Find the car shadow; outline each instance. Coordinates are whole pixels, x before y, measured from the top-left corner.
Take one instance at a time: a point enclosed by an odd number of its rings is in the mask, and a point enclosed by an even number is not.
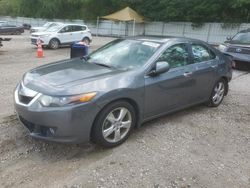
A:
[[[50,142],[45,141],[36,139],[30,137],[26,129],[20,124],[15,115],[13,115],[3,119],[5,120],[0,123],[1,126],[5,124],[10,126],[6,126],[7,130],[3,130],[3,132],[16,132],[10,135],[8,140],[0,140],[0,149],[1,153],[10,152],[15,154],[17,158],[22,157],[36,156],[36,159],[45,160],[52,163],[56,161],[61,161],[66,160],[75,161],[83,159],[87,159],[89,161],[96,161],[108,156],[112,154],[114,149],[119,149],[119,147],[108,149],[97,145],[90,142],[81,144],[66,144]],[[174,121],[180,117],[188,116],[190,114],[202,111],[207,108],[203,105],[198,105],[190,108],[173,113],[154,119],[143,124],[140,128],[136,129],[132,133],[126,144],[134,143],[133,141],[140,138],[143,133],[144,132],[154,128],[156,126],[168,123]],[[0,133],[1,138],[7,135],[1,135]]]
[[[176,111],[170,113],[148,121],[143,123],[135,132],[145,131],[148,129],[154,128],[152,127],[152,123],[155,126],[162,125],[162,123],[166,124],[170,122],[180,121],[181,118],[188,116],[192,115],[191,114],[199,112],[200,113],[203,111],[207,111],[209,108],[203,104],[201,104],[192,106],[191,107]]]

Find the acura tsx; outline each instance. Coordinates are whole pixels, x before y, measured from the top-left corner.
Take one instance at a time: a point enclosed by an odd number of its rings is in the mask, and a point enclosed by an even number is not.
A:
[[[111,147],[119,145],[127,139],[134,127],[138,127],[144,122],[160,116],[198,104],[204,103],[212,107],[217,107],[223,100],[228,91],[228,83],[232,77],[232,61],[214,48],[202,41],[185,38],[133,38],[131,39],[118,39],[109,43],[87,56],[44,65],[27,72],[14,91],[15,107],[19,121],[29,130],[30,136],[50,141],[73,143],[86,142],[90,140],[105,147]]]

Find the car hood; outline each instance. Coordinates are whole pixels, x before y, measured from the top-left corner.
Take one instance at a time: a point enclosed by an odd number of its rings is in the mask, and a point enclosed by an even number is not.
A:
[[[90,63],[85,62],[79,58],[76,59],[66,60],[42,66],[32,70],[26,73],[23,79],[23,84],[27,87],[33,90],[44,94],[53,95],[65,95],[78,94],[86,92],[99,90],[103,90],[108,85],[106,83],[108,80],[109,84],[115,85],[110,80],[116,81],[120,78],[118,75],[128,72],[124,70],[112,69],[98,65]]]
[[[42,27],[33,27],[30,29],[39,30],[44,30],[46,28]]]
[[[236,42],[232,41],[228,42],[228,41],[223,44],[226,45],[228,47],[243,47],[250,48],[250,44],[245,44],[239,43],[235,41]]]
[[[34,35],[38,35],[39,36],[51,34],[51,32],[48,32],[44,31],[42,32],[35,32],[31,34]]]

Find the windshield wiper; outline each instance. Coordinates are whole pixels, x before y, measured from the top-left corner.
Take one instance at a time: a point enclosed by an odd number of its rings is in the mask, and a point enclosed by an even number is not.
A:
[[[110,68],[114,68],[114,67],[103,63],[93,62],[94,64],[105,67]]]

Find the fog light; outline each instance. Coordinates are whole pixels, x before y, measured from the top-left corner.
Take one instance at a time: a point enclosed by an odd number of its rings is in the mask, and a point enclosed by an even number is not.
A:
[[[50,133],[54,135],[55,134],[55,130],[53,128],[49,128],[49,131],[52,132]]]
[[[48,130],[47,128],[46,136],[54,136],[56,131],[56,129],[54,128],[49,128]]]

